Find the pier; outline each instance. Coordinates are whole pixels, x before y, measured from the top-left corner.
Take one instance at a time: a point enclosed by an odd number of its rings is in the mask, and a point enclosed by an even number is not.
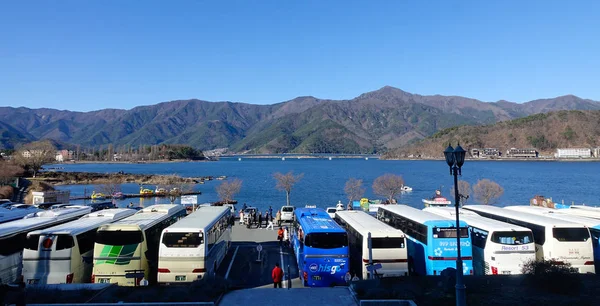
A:
[[[154,197],[163,198],[170,197],[168,193],[163,194],[159,193],[158,194],[154,193],[152,194],[124,194],[120,197],[115,199],[134,198],[152,198]],[[88,196],[86,195],[82,196],[77,196],[68,198],[72,201],[75,200],[92,200],[91,195]],[[199,191],[194,191],[190,192],[183,192],[177,196],[195,195],[199,195],[203,194]],[[104,197],[96,200],[108,199],[112,199],[114,197],[110,196],[106,196]]]

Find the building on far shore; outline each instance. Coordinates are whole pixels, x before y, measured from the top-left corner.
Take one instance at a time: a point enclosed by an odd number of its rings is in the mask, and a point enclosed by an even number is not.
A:
[[[592,156],[592,149],[588,148],[558,148],[556,154],[556,158],[591,158]]]
[[[506,155],[507,157],[518,158],[537,158],[539,153],[536,149],[532,148],[512,148],[508,150]]]
[[[470,151],[472,157],[475,158],[499,157],[502,155],[501,151],[497,148],[482,148],[484,149],[476,148],[472,148]]]

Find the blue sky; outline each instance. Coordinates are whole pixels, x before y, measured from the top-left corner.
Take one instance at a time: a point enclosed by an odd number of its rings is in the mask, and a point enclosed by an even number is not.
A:
[[[507,100],[517,102],[569,94],[600,101],[600,42],[598,38],[600,1],[390,1],[123,1],[119,0],[87,1],[20,1],[2,1],[0,8],[0,106],[44,107],[85,111],[106,108],[131,108],[170,100],[194,98],[212,101],[234,101],[258,104],[271,104],[306,95],[322,98],[345,99],[388,85],[419,94],[461,95],[487,101]]]

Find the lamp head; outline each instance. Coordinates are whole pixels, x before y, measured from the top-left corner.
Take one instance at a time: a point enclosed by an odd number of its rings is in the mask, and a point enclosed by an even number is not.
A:
[[[459,143],[456,148],[454,150],[454,159],[456,163],[457,167],[461,168],[464,163],[466,152],[460,145]]]
[[[444,153],[445,159],[449,167],[452,167],[454,164],[455,162],[454,149],[449,143],[449,145],[444,151]]]

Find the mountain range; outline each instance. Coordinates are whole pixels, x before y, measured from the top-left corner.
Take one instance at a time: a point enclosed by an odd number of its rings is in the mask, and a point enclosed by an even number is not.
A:
[[[481,125],[519,118],[534,114],[562,110],[600,110],[600,103],[570,95],[521,103],[504,101],[486,102],[458,96],[424,95],[412,94],[390,86],[386,86],[378,90],[366,93],[350,100],[328,100],[308,96],[270,105],[259,105],[230,102],[210,102],[199,100],[180,100],[133,108],[129,110],[109,109],[87,112],[77,112],[43,108],[39,109],[0,107],[0,147],[13,148],[24,142],[42,139],[52,139],[59,142],[92,147],[110,144],[116,145],[187,144],[203,150],[226,148],[234,152],[279,153],[288,152],[319,153],[381,152],[391,148],[401,147],[432,135],[440,130],[459,125]]]
[[[600,110],[573,110],[537,114],[512,120],[500,122],[494,124],[478,126],[457,126],[440,131],[425,139],[404,147],[390,150],[385,153],[381,158],[390,159],[413,157],[430,158],[443,158],[442,151],[450,144],[454,145],[458,143],[468,152],[474,148],[498,148],[502,153],[511,148],[534,148],[542,155],[551,156],[555,153],[557,148],[572,148],[576,147],[593,148],[600,146]]]

